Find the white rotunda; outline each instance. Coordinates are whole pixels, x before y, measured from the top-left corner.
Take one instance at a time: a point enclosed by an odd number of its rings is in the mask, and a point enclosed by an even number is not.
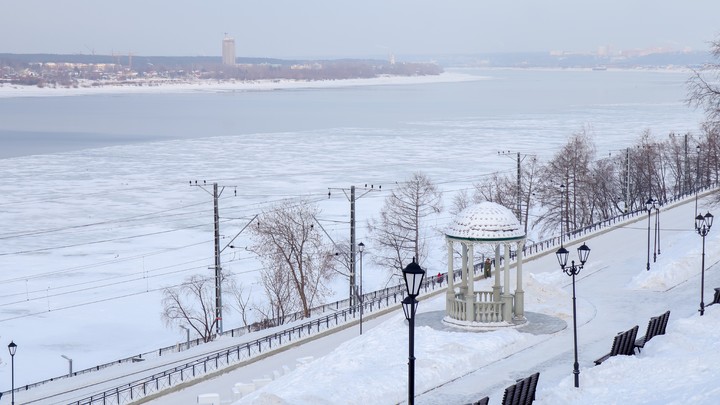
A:
[[[522,254],[526,236],[520,223],[513,213],[504,206],[490,202],[483,202],[465,209],[457,215],[446,231],[446,239],[448,255],[448,275],[453,274],[454,268],[453,257],[456,244],[461,245],[461,261],[460,280],[456,284],[453,276],[448,278],[448,285],[446,297],[446,322],[468,326],[479,323],[511,323],[524,322],[524,293],[522,287]],[[474,246],[483,244],[492,245],[495,255],[494,284],[491,291],[474,291]],[[514,292],[511,292],[510,279],[510,250],[517,252],[516,268],[516,284]],[[501,247],[504,258],[501,262]],[[501,266],[503,276],[501,281]]]

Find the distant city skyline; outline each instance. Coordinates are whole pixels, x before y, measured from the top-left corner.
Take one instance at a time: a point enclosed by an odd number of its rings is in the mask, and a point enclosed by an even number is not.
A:
[[[26,0],[5,4],[0,15],[0,53],[125,54],[164,56],[221,56],[224,33],[234,38],[238,57],[310,58],[325,57],[376,57],[394,54],[402,61],[402,55],[439,55],[499,52],[542,52],[559,51],[596,52],[600,49],[646,49],[653,48],[707,50],[709,41],[717,39],[720,29],[716,16],[720,14],[720,3],[716,0],[695,0],[687,3],[670,0],[648,0],[589,2],[566,0],[539,2],[535,0],[452,0],[445,2],[434,0],[367,0],[363,2],[346,2],[334,0],[278,0],[271,2],[220,0],[205,3],[187,0],[155,0],[151,2],[127,0],[117,7],[89,0],[67,0],[60,2]]]

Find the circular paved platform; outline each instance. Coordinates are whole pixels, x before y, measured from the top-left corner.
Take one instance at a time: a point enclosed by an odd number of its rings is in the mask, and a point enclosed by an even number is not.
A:
[[[539,313],[529,312],[525,312],[525,316],[527,321],[517,326],[510,325],[500,326],[496,329],[511,327],[521,332],[537,335],[550,334],[563,330],[567,327],[567,323],[562,319]],[[453,326],[442,321],[446,315],[445,311],[420,312],[416,315],[415,326],[428,326],[434,329],[444,331],[479,333],[497,330],[489,327],[477,328]]]

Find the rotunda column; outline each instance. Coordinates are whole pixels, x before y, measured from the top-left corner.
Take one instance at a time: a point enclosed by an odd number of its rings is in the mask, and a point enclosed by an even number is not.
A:
[[[468,250],[468,262],[467,271],[468,277],[467,294],[465,298],[466,306],[466,321],[475,321],[475,314],[474,305],[475,301],[474,288],[474,244],[470,244]]]
[[[523,287],[522,274],[523,254],[524,240],[522,240],[517,242],[517,249],[516,274],[517,278],[516,282],[515,299],[514,297],[515,305],[515,318],[524,319],[524,294]]]
[[[461,270],[460,292],[464,298],[467,293],[467,269],[468,255],[467,246],[465,242],[461,242],[462,251]]]
[[[495,302],[501,302],[501,296],[502,290],[500,282],[500,245],[499,243],[495,245],[495,265],[493,270],[494,272],[493,300]]]
[[[513,299],[510,293],[510,274],[509,270],[510,258],[510,246],[507,242],[504,245],[504,276],[503,291],[502,300],[504,304],[503,313],[503,320],[507,322],[511,321],[512,317],[513,308],[512,307],[512,301]]]
[[[458,319],[457,317],[455,302],[454,279],[454,260],[453,241],[448,239],[447,241],[448,255],[447,289],[446,290],[446,313],[452,318]]]

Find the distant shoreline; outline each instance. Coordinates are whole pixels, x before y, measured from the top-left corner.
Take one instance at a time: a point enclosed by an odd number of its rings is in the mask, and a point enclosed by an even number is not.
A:
[[[492,67],[468,67],[464,68],[455,68],[437,75],[411,76],[384,76],[372,78],[325,80],[298,80],[274,79],[247,81],[233,80],[220,81],[216,80],[134,80],[121,83],[85,81],[76,87],[45,87],[0,83],[0,98],[76,96],[113,94],[158,94],[223,93],[307,89],[318,89],[369,86],[421,84],[475,81],[491,79],[489,77],[475,74],[463,73],[463,70],[526,70],[549,71],[592,71],[592,68],[532,68]],[[689,73],[692,69],[681,67],[664,69],[656,68],[651,69],[643,68],[630,69],[608,68],[607,71],[674,73]]]
[[[68,96],[96,95],[109,94],[157,94],[180,93],[229,93],[234,92],[337,88],[363,86],[396,85],[440,83],[484,80],[488,77],[454,72],[446,72],[438,75],[414,76],[385,76],[370,78],[327,80],[264,80],[248,81],[228,80],[224,81],[212,80],[179,80],[175,81],[143,80],[120,83],[109,82],[103,83],[88,81],[82,83],[76,87],[47,87],[27,86],[11,84],[0,84],[0,98],[33,97]]]

